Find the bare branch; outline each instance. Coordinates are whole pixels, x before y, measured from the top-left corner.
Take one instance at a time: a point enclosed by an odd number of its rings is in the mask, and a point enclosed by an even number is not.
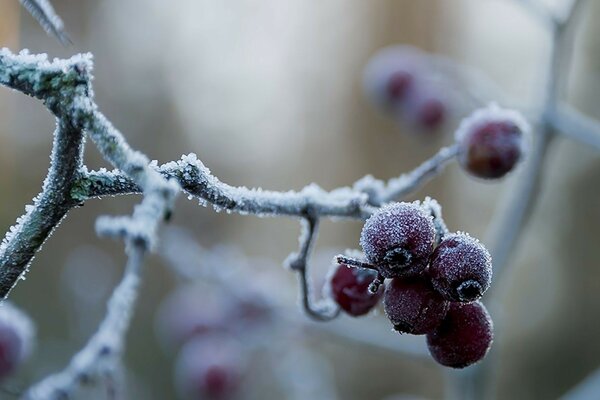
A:
[[[586,116],[568,104],[561,104],[553,113],[549,114],[549,122],[555,130],[564,136],[593,147],[600,151],[600,124],[596,120]]]

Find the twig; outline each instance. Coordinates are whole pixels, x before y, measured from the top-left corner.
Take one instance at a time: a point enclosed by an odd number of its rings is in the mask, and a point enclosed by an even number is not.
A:
[[[68,35],[65,31],[63,22],[57,14],[48,0],[20,0],[20,2],[38,22],[47,33],[56,37],[64,46],[72,43]]]
[[[439,174],[449,162],[455,158],[458,152],[457,144],[451,146],[442,148],[432,157],[424,162],[412,171],[395,178],[391,179],[386,183],[380,180],[375,179],[371,176],[367,176],[358,181],[354,185],[354,189],[367,193],[369,197],[369,203],[375,206],[380,206],[385,203],[392,201],[396,199],[401,199],[414,192]]]
[[[600,151],[600,124],[595,120],[583,114],[568,104],[561,104],[554,113],[549,115],[549,121],[554,129],[565,137],[570,138],[579,142],[593,147]]]
[[[309,269],[309,261],[318,233],[318,218],[308,215],[302,221],[302,232],[299,238],[300,246],[298,252],[290,254],[285,263],[292,270],[297,272],[300,286],[301,303],[307,315],[316,320],[321,321],[329,321],[337,317],[340,312],[340,308],[336,306],[331,302],[323,301],[318,304],[313,304],[311,289]]]

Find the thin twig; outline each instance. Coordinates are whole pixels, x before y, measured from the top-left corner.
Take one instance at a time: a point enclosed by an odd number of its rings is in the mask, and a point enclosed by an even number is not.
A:
[[[302,220],[302,232],[299,238],[299,251],[290,254],[285,263],[292,270],[297,272],[300,286],[301,303],[307,315],[316,320],[321,321],[329,321],[337,317],[340,312],[340,308],[329,301],[324,300],[315,305],[312,298],[312,285],[310,284],[309,261],[318,233],[319,219],[313,216],[309,215]]]

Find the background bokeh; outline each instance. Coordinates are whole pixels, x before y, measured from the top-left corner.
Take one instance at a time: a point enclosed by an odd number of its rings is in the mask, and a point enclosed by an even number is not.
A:
[[[548,32],[512,0],[329,0],[320,2],[300,0],[178,0],[167,4],[160,0],[53,0],[75,44],[66,49],[46,34],[15,0],[0,0],[0,45],[15,51],[24,48],[62,58],[85,51],[95,54],[95,94],[101,110],[123,132],[132,145],[162,163],[193,151],[223,182],[281,190],[298,189],[313,181],[327,189],[350,184],[367,173],[386,179],[414,167],[452,139],[452,130],[470,109],[457,107],[455,117],[438,136],[416,135],[374,110],[363,97],[360,82],[362,70],[369,57],[382,46],[403,43],[448,57],[481,72],[505,92],[508,103],[534,109],[541,93],[550,42]],[[596,317],[600,311],[600,251],[597,225],[600,220],[600,158],[595,150],[560,138],[550,150],[536,207],[512,257],[510,275],[495,283],[505,321],[496,341],[498,398],[556,398],[600,365],[600,326]],[[17,388],[64,366],[95,328],[104,313],[105,300],[120,277],[124,259],[121,243],[96,238],[93,226],[98,214],[129,214],[138,197],[91,200],[83,208],[72,211],[35,260],[26,280],[13,291],[12,300],[31,315],[37,324],[38,340],[34,357],[9,384]],[[445,372],[429,358],[421,360],[363,346],[308,328],[306,342],[330,365],[339,399],[378,399],[402,393],[432,399],[443,397]],[[54,120],[39,102],[2,87],[0,95],[0,230],[6,231],[39,190],[48,164]],[[172,224],[191,230],[194,240],[206,248],[221,243],[238,246],[247,256],[267,258],[275,266],[268,271],[286,284],[275,287],[291,313],[301,313],[295,303],[296,277],[278,266],[297,245],[297,220],[220,214],[180,197]],[[156,343],[153,318],[159,303],[177,284],[161,259],[155,256],[147,262],[141,296],[128,341],[126,361],[131,398],[173,399],[172,358]],[[418,192],[416,199],[428,195],[440,200],[450,229],[467,231],[485,240],[485,232],[504,193],[510,192],[515,176],[491,184],[471,179],[453,164],[441,176]],[[588,2],[577,35],[567,100],[589,115],[600,117],[600,34],[593,22],[600,13],[600,2]],[[323,222],[317,250],[356,247],[361,225],[353,222]],[[363,328],[386,329],[381,313],[352,322]],[[87,147],[86,158],[89,167],[106,166],[92,145]],[[275,398],[264,381],[253,398]],[[317,283],[325,274],[328,266],[326,260],[313,268]],[[489,91],[475,79],[470,90]],[[564,1],[548,2],[559,9]]]

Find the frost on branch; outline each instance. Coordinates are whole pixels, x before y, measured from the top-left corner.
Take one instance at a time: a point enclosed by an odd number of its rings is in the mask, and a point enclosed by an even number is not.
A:
[[[20,0],[21,4],[25,7],[44,29],[49,34],[54,36],[64,45],[70,44],[72,42],[64,29],[64,25],[62,19],[57,14],[48,0]]]

